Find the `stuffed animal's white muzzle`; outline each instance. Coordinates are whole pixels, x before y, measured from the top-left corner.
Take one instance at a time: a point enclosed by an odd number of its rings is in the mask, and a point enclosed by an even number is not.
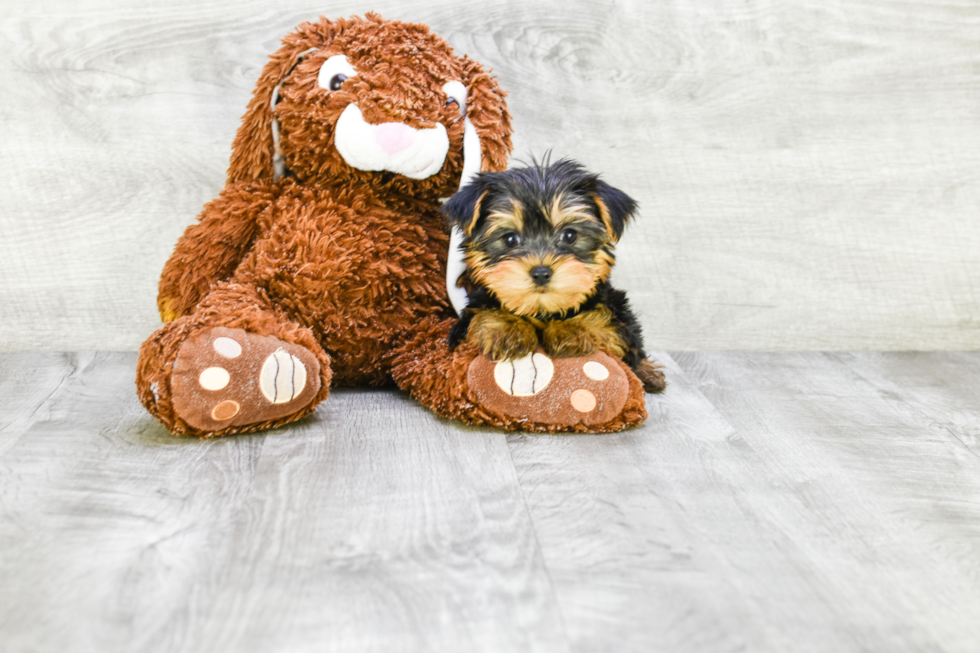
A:
[[[426,179],[441,170],[446,158],[450,144],[445,126],[438,122],[434,128],[416,129],[402,123],[390,122],[375,125],[366,122],[359,107],[352,103],[347,106],[336,123],[335,146],[347,164],[356,169],[367,171],[389,171],[417,180]]]

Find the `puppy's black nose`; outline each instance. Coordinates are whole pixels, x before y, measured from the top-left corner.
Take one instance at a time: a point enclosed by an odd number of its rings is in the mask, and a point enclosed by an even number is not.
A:
[[[539,265],[530,270],[530,275],[535,284],[541,286],[545,285],[549,282],[553,275],[553,272],[551,268],[543,265]]]

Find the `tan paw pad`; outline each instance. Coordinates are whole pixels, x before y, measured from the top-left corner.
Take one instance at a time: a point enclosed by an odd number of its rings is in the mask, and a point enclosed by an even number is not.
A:
[[[211,413],[211,418],[218,422],[230,420],[238,414],[241,408],[237,402],[230,400],[226,400],[216,405]]]
[[[575,410],[581,413],[588,413],[595,409],[597,402],[595,395],[586,389],[580,389],[573,392],[570,398],[570,403]]]

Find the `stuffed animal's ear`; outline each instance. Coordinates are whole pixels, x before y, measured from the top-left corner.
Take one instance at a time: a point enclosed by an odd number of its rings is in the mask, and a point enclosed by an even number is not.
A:
[[[470,236],[479,219],[482,204],[489,191],[484,175],[480,175],[472,182],[462,188],[442,205],[442,211],[448,224],[459,228],[466,236]]]
[[[298,38],[298,34],[292,34],[282,41],[286,44],[270,57],[270,61],[264,66],[233,143],[230,165],[227,176],[227,182],[250,181],[272,181],[274,177],[273,163],[275,152],[272,123],[274,116],[273,95],[275,90],[295,67],[303,54],[310,49],[312,44],[305,38]],[[300,32],[321,28],[322,24],[304,24],[299,27]]]
[[[619,240],[627,224],[636,213],[638,206],[634,200],[621,191],[607,184],[601,180],[597,180],[592,196],[599,210],[601,218],[607,229],[615,241]]]
[[[507,167],[509,154],[512,150],[510,114],[507,109],[505,98],[507,94],[499,86],[496,81],[479,63],[463,57],[464,77],[463,82],[467,89],[466,112],[467,117],[475,128],[481,144],[482,162],[481,171],[504,171]]]

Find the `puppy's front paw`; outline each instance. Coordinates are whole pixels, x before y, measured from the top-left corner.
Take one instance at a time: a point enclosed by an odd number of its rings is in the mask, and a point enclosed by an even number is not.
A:
[[[564,358],[582,356],[588,356],[594,353],[597,347],[591,331],[583,327],[580,323],[569,321],[556,321],[548,324],[542,334],[543,346],[547,354],[555,358]]]
[[[470,323],[467,336],[467,341],[477,347],[486,355],[494,361],[519,359],[531,354],[538,346],[537,332],[531,324],[518,316],[500,310],[487,310],[477,312]]]
[[[608,308],[601,305],[596,308],[565,320],[556,320],[547,324],[543,331],[543,346],[548,354],[557,358],[587,356],[598,350],[622,358],[626,351],[626,346],[613,323],[612,315]]]

